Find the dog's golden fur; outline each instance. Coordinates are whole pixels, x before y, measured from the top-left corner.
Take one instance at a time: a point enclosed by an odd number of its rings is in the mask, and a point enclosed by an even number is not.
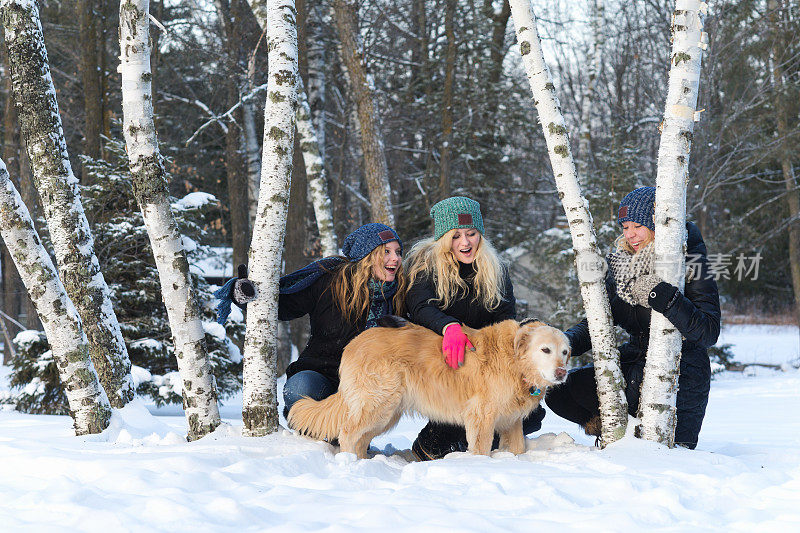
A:
[[[538,405],[548,386],[563,381],[566,376],[565,364],[569,354],[569,342],[561,331],[539,322],[521,324],[513,320],[507,320],[478,330],[463,328],[476,349],[466,353],[464,366],[454,370],[445,364],[442,352],[442,337],[426,328],[408,323],[399,329],[380,327],[368,329],[350,342],[344,350],[339,371],[341,380],[338,392],[319,402],[306,398],[297,401],[290,410],[288,419],[290,426],[307,435],[326,440],[338,438],[342,449],[364,459],[371,439],[393,428],[404,412],[417,412],[435,421],[465,425],[469,449],[473,453],[489,455],[495,429],[501,434],[500,446],[518,455],[525,450],[522,419]],[[537,387],[542,392],[537,395],[531,394]]]

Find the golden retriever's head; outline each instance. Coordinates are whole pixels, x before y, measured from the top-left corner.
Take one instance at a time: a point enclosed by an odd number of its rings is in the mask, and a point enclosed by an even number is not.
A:
[[[516,333],[514,345],[516,355],[521,362],[525,379],[533,384],[548,386],[564,382],[567,376],[566,363],[570,354],[570,344],[564,333],[557,329],[538,321],[522,324]]]

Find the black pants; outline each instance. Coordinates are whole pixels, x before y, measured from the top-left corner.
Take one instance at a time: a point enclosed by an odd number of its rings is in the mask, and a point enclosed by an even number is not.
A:
[[[677,423],[675,435],[675,443],[692,449],[696,447],[709,396],[711,371],[707,351],[698,349],[684,349],[681,359],[678,394],[676,402],[677,412]],[[566,383],[549,389],[545,401],[552,411],[563,418],[582,425],[595,416],[599,415],[599,403],[593,365],[570,371]],[[628,413],[634,416],[638,413],[640,390],[644,368],[644,357],[634,361],[621,363],[621,369],[626,382],[625,392],[628,404]],[[620,351],[624,353],[624,346]]]
[[[467,451],[466,433],[463,426],[433,422],[429,422],[420,432],[417,439],[422,447],[436,456],[444,455],[450,451]],[[540,405],[523,420],[523,434],[527,435],[540,429],[546,412],[544,408]],[[499,436],[495,434],[492,449],[497,448],[499,444]]]

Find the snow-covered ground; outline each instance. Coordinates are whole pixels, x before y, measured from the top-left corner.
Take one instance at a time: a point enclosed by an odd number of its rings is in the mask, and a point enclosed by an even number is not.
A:
[[[783,372],[760,368],[744,374],[723,373],[715,378],[698,450],[667,449],[629,437],[600,451],[576,426],[548,413],[542,431],[527,441],[528,452],[518,457],[497,451],[492,458],[455,454],[435,462],[409,462],[408,449],[423,421],[405,418],[394,431],[372,442],[378,454],[370,460],[359,460],[328,445],[283,432],[262,438],[241,437],[240,400],[234,398],[221,409],[229,424],[198,442],[185,443],[185,419],[176,407],[157,409],[137,402],[116,414],[111,428],[99,436],[73,437],[69,417],[28,415],[0,410],[0,531],[375,531],[663,531],[800,531],[800,371],[787,364]],[[771,364],[798,361],[798,328],[736,326],[726,329],[721,342],[732,343],[738,360],[745,362],[769,356]],[[0,367],[0,389],[5,387],[8,368]]]

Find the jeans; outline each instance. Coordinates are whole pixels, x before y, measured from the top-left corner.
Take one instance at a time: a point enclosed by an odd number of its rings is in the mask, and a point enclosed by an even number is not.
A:
[[[294,403],[303,397],[307,397],[319,401],[335,393],[337,389],[333,385],[330,381],[320,373],[310,370],[303,370],[293,375],[287,379],[283,389],[284,405],[283,413],[286,418],[289,411]]]

